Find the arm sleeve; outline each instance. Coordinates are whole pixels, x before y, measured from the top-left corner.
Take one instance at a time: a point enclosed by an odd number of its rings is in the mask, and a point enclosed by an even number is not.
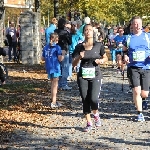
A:
[[[105,49],[103,43],[100,47],[100,56],[103,56],[105,53]]]

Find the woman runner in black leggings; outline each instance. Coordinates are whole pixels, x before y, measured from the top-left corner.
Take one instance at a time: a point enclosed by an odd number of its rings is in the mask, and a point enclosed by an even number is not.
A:
[[[108,59],[105,53],[103,44],[99,42],[94,42],[93,39],[93,28],[91,25],[87,24],[88,25],[85,25],[83,32],[84,32],[85,40],[83,43],[77,45],[72,55],[73,57],[73,61],[72,63],[74,67],[77,66],[78,62],[81,60],[80,68],[77,77],[77,81],[79,88],[80,94],[82,99],[83,107],[83,112],[85,115],[87,121],[87,125],[84,129],[85,132],[92,130],[92,125],[91,116],[90,114],[92,109],[94,117],[95,125],[97,127],[101,126],[101,123],[98,111],[98,99],[100,92],[101,83],[102,75],[99,65],[99,64],[103,64],[104,62],[108,60]]]

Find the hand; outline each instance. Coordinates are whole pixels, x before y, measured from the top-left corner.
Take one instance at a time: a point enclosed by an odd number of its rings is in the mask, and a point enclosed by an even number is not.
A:
[[[63,56],[67,53],[66,52],[65,50],[62,50],[62,54]]]
[[[124,57],[124,60],[127,64],[130,63],[129,60],[129,58],[126,54]]]
[[[80,54],[81,58],[85,57],[84,56],[85,51],[84,51],[80,52]]]
[[[103,59],[97,59],[94,61],[98,64],[103,64],[104,60],[103,62]]]

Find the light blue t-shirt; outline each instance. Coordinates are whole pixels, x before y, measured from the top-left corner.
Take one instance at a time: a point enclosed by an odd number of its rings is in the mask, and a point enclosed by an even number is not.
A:
[[[45,59],[45,63],[46,71],[48,74],[57,73],[61,73],[60,64],[59,59],[58,61],[58,56],[61,55],[62,55],[61,49],[59,45],[54,44],[53,46],[49,46],[51,45],[50,44],[46,45],[43,49],[42,55]]]
[[[80,43],[84,41],[84,38],[80,32],[76,32],[76,34],[73,34],[72,37],[72,43],[73,44],[69,45],[69,53],[71,53],[72,54],[75,49],[75,47],[78,43],[79,45],[79,41]]]
[[[56,25],[52,24],[50,24],[50,26],[45,30],[45,34],[46,44],[49,44],[50,42],[50,35],[55,32],[53,31],[56,29]]]
[[[139,36],[135,35],[132,34],[130,37],[130,41],[128,46],[127,45],[127,38],[126,40],[126,44],[125,46],[129,47],[128,48],[129,63],[128,66],[129,67],[131,66],[140,67],[144,69],[150,69],[150,57],[149,59],[150,53],[150,34],[148,33],[142,32]]]

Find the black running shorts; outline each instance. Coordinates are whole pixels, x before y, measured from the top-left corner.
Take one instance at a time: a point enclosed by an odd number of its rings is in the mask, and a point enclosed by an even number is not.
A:
[[[148,91],[149,91],[150,81],[150,70],[143,69],[138,67],[129,67],[128,70],[128,75],[132,85],[132,88],[136,87],[141,86],[141,90]]]

